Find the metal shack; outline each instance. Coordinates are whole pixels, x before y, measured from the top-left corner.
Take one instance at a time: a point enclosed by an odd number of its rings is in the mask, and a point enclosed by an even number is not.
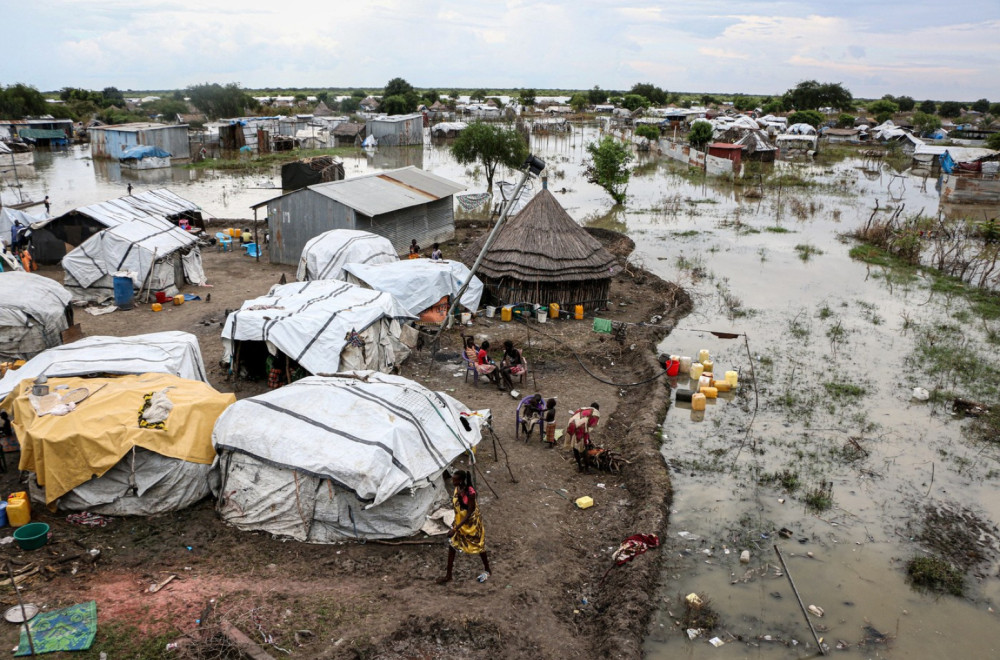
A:
[[[423,114],[419,114],[397,115],[368,119],[366,123],[366,135],[374,136],[379,146],[423,145]]]
[[[188,124],[168,125],[144,122],[103,126],[96,126],[89,129],[92,157],[118,160],[128,148],[140,145],[156,146],[171,154],[174,159],[189,159]]]
[[[332,229],[363,230],[383,236],[390,240],[397,251],[403,252],[414,238],[422,247],[454,236],[454,214],[453,195],[465,189],[462,185],[414,167],[399,169],[310,186],[255,205],[253,209],[267,206],[270,262],[297,265],[302,251],[309,239]]]

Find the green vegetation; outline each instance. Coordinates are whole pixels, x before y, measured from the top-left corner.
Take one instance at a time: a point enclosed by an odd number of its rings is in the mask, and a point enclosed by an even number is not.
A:
[[[797,472],[786,469],[779,472],[769,473],[763,474],[758,480],[760,484],[766,485],[777,484],[781,486],[785,491],[792,492],[796,491],[801,485],[801,481]]]
[[[92,646],[86,651],[73,653],[72,657],[82,660],[96,660],[103,655],[109,658],[133,658],[154,659],[176,657],[177,651],[166,651],[166,644],[177,639],[181,633],[173,630],[156,635],[143,634],[138,627],[112,620],[102,621]]]
[[[18,83],[6,87],[0,86],[0,118],[9,119],[22,119],[28,116],[35,116],[45,114],[48,105],[43,95],[33,86]]]
[[[769,226],[764,228],[764,231],[772,233],[783,234],[788,233],[792,233],[792,231],[784,227],[775,225],[776,226]]]
[[[629,91],[629,95],[635,95],[640,96],[647,100],[648,104],[659,105],[666,105],[668,98],[668,93],[664,90],[650,83],[636,83]]]
[[[697,149],[701,149],[711,141],[713,133],[713,129],[711,123],[703,120],[698,120],[693,123],[690,131],[688,137],[689,142],[691,146]]]
[[[643,96],[635,94],[627,94],[622,101],[622,105],[627,109],[633,112],[641,108],[645,108],[650,106],[649,100]]]
[[[824,388],[830,397],[834,399],[841,400],[849,399],[863,396],[868,391],[863,387],[853,383],[837,381],[823,383]]]
[[[925,113],[921,111],[916,111],[912,118],[912,123],[919,134],[924,135],[932,133],[941,127],[941,120],[935,115]]]
[[[464,164],[480,163],[487,177],[487,191],[491,192],[496,169],[501,164],[512,169],[521,167],[529,154],[526,139],[513,127],[493,123],[473,122],[457,137],[451,147],[451,152],[458,162]]]
[[[868,109],[875,117],[877,122],[881,123],[891,118],[895,113],[899,111],[899,106],[893,101],[885,99],[872,102],[868,105]]]
[[[931,556],[918,556],[909,560],[906,565],[907,578],[911,585],[917,589],[960,596],[964,594],[964,577],[962,572],[943,559]]]
[[[824,122],[825,118],[822,114],[815,110],[801,110],[795,112],[788,116],[788,124],[805,123],[817,128]]]
[[[820,513],[833,507],[834,502],[832,494],[832,482],[813,489],[806,493],[804,500],[806,507],[815,512]]]
[[[384,88],[381,110],[389,114],[407,114],[415,111],[420,101],[420,96],[412,86],[404,79],[399,76],[390,80]]]
[[[633,157],[630,147],[612,136],[607,135],[598,142],[590,142],[586,148],[592,159],[587,168],[586,173],[589,182],[595,183],[605,189],[617,204],[623,204],[626,198],[626,193],[631,173],[628,166]],[[467,128],[462,135],[468,132]]]
[[[785,92],[783,100],[786,106],[800,110],[815,110],[821,107],[831,107],[845,111],[851,110],[854,104],[852,94],[839,83],[820,83],[814,80],[807,80],[800,83],[795,87]]]
[[[531,107],[535,105],[536,101],[536,90],[531,88],[520,89],[518,95],[519,103],[526,107]]]
[[[849,114],[843,113],[839,115],[837,122],[837,128],[853,128],[856,120],[856,116]]]
[[[660,132],[657,126],[649,124],[641,124],[635,128],[635,135],[639,137],[644,137],[654,142],[658,140],[660,136]]]
[[[224,117],[237,117],[242,116],[259,107],[259,103],[255,99],[244,92],[238,83],[230,83],[224,86],[214,83],[205,83],[187,88],[186,92],[191,104],[210,119],[216,119]]]
[[[822,250],[809,244],[797,244],[794,249],[798,252],[800,260],[806,262],[814,255],[819,255],[823,254]]]

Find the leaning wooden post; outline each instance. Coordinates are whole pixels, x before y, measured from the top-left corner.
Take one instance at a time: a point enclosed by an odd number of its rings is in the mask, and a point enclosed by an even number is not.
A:
[[[825,656],[826,652],[808,616],[808,613],[805,607],[798,591],[776,543],[773,547],[777,555],[799,605],[808,626],[813,636],[819,650],[821,654]]]

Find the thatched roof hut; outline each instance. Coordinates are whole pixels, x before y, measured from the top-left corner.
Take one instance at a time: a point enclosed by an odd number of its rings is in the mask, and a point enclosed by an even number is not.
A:
[[[580,303],[588,310],[603,307],[608,297],[611,278],[620,268],[617,259],[571,217],[547,189],[543,189],[502,229],[480,265],[477,275],[484,282],[487,291],[495,300],[504,304],[531,303],[545,305],[557,302],[565,309]],[[462,260],[471,267],[487,239],[483,236],[468,247],[462,254]]]

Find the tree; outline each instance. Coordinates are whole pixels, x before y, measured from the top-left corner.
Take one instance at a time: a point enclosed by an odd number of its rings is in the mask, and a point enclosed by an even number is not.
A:
[[[817,128],[822,124],[825,119],[822,114],[815,110],[806,110],[802,111],[797,111],[788,116],[788,124],[805,123]]]
[[[359,102],[367,98],[368,94],[365,90],[356,89],[351,92],[351,98],[357,99]]]
[[[838,128],[853,128],[856,120],[855,116],[849,114],[843,113],[838,117],[837,124]]]
[[[920,135],[924,135],[932,133],[941,127],[941,120],[935,115],[918,111],[913,114],[912,121],[914,126]]]
[[[341,100],[339,108],[340,112],[351,114],[356,113],[360,106],[360,101],[352,96]]]
[[[451,153],[459,163],[465,164],[480,163],[483,167],[487,180],[487,192],[492,192],[493,181],[497,165],[503,165],[509,168],[519,168],[527,158],[529,152],[527,142],[514,127],[480,122],[473,122],[457,136],[451,147]]]
[[[996,150],[1000,150],[1000,133],[994,133],[987,138],[985,142],[986,147],[990,149]]]
[[[383,93],[385,97],[400,95],[398,96],[406,96],[409,92],[414,92],[414,88],[404,79],[400,77],[397,77],[390,80],[385,86]]]
[[[710,122],[703,120],[697,120],[692,125],[688,138],[690,145],[697,149],[701,149],[711,141],[713,136],[713,128]]]
[[[0,117],[8,119],[21,119],[26,117],[45,114],[47,110],[47,103],[44,97],[35,87],[26,85],[22,83],[18,83],[5,88],[0,86]]]
[[[622,101],[622,105],[629,110],[634,112],[636,109],[649,107],[650,101],[644,96],[636,94],[627,94]]]
[[[660,136],[660,131],[657,126],[650,124],[639,124],[634,131],[635,135],[639,137],[644,137],[654,142],[658,140]]]
[[[942,102],[938,108],[938,114],[942,117],[951,118],[955,118],[960,116],[962,112],[962,106],[960,103],[952,101],[945,101],[947,102]]]
[[[592,89],[588,91],[588,101],[593,105],[603,104],[607,101],[608,95],[606,91],[602,90],[599,86],[595,85]]]
[[[243,91],[238,83],[232,83],[222,86],[217,83],[206,83],[186,88],[192,105],[211,119],[215,119],[223,117],[238,117],[247,114],[249,110],[259,107],[259,103]]]
[[[329,97],[329,92],[325,90],[317,93],[316,96],[318,102],[326,103]]]
[[[919,106],[919,110],[927,114],[935,114],[937,110],[937,106],[935,102],[931,100],[924,100]]]
[[[641,96],[648,100],[650,104],[659,105],[666,104],[668,95],[666,91],[650,83],[636,83],[628,93]]]
[[[981,98],[973,103],[970,108],[975,111],[980,113],[984,113],[989,112],[990,108],[990,104],[989,100],[985,98]]]
[[[578,93],[573,95],[569,101],[569,104],[576,113],[582,112],[589,105],[589,100],[587,96],[581,93]]]
[[[736,110],[744,111],[756,109],[758,101],[756,97],[739,94],[733,97],[733,105]]]
[[[485,100],[488,94],[487,90],[481,89],[477,89],[470,94],[470,100],[476,100],[481,101]]]
[[[390,115],[395,114],[405,114],[414,112],[419,104],[420,96],[410,84],[402,78],[397,77],[390,80],[386,85],[384,89],[383,99],[381,109]],[[390,99],[394,99],[391,103],[387,105]]]
[[[714,104],[718,104],[718,99],[714,96],[707,94],[703,94],[700,99],[702,106],[708,107]]]
[[[105,107],[112,105],[116,105],[123,108],[125,104],[125,100],[121,91],[114,87],[105,87],[102,92],[102,96],[104,100],[103,105]]]
[[[786,107],[791,107],[797,110],[816,109],[823,107],[831,107],[846,111],[852,109],[853,103],[853,98],[850,92],[839,83],[820,83],[814,80],[801,81],[796,87],[785,92],[784,99]]]
[[[989,110],[990,114],[996,116],[1000,116],[1000,103],[992,103]]]
[[[423,97],[427,105],[432,105],[437,102],[441,98],[439,92],[435,89],[429,89],[424,93]]]
[[[405,96],[399,95],[384,97],[381,103],[380,110],[390,115],[401,115],[406,114],[412,111],[409,102]]]
[[[588,181],[597,184],[607,191],[618,205],[624,203],[631,172],[628,167],[628,163],[634,158],[629,146],[610,135],[606,135],[600,142],[590,142],[586,148],[592,159],[586,170]]]
[[[900,111],[904,112],[908,112],[913,110],[915,106],[915,101],[912,97],[908,96],[900,96],[895,99]]]
[[[779,113],[785,111],[785,107],[784,103],[782,99],[777,99],[766,103],[762,106],[762,110],[767,114],[772,114]]]
[[[522,106],[529,107],[534,106],[536,102],[536,90],[531,88],[521,89],[519,95],[519,101]]]
[[[882,123],[890,119],[899,110],[899,106],[893,101],[883,99],[869,103],[868,108],[869,112],[873,114],[877,122]]]
[[[624,98],[620,95],[613,95],[608,98],[608,102],[616,106],[621,106],[624,102]]]

